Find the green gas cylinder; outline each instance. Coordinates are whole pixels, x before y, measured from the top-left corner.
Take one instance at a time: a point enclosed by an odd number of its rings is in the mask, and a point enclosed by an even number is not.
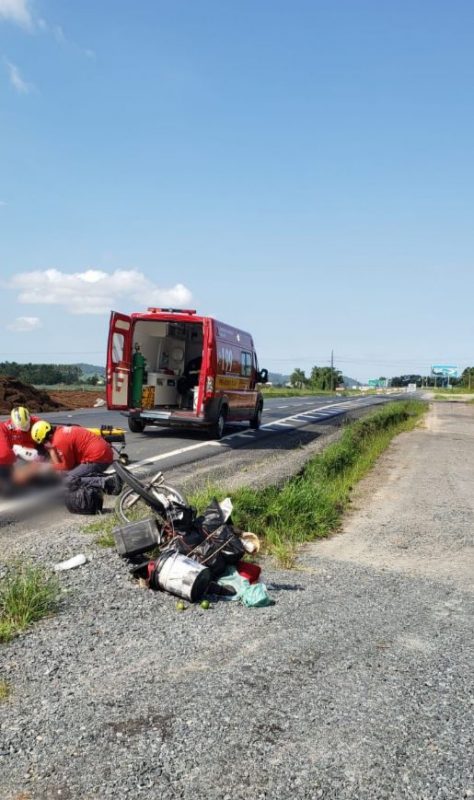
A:
[[[132,361],[132,407],[136,408],[140,408],[142,404],[142,393],[144,378],[144,374],[146,370],[146,359],[140,351],[140,345],[136,343]]]

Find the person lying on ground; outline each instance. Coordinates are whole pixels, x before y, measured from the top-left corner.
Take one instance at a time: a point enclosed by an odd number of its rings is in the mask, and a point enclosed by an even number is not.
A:
[[[13,442],[11,434],[6,425],[6,423],[0,423],[0,492],[5,493],[11,485],[13,472],[13,466],[16,460],[15,454],[13,450]]]
[[[33,425],[31,433],[35,445],[43,445],[50,459],[52,469],[62,475],[67,485],[72,485],[78,479],[88,484],[114,492],[119,490],[119,480],[115,473],[110,476],[103,475],[113,462],[113,450],[110,444],[100,436],[80,426],[53,425],[45,420],[40,420]]]

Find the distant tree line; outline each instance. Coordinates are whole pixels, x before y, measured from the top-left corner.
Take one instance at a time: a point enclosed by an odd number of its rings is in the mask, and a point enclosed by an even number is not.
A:
[[[80,366],[72,364],[34,364],[30,363],[22,364],[12,361],[5,362],[0,362],[0,374],[18,379],[25,383],[40,385],[48,385],[63,384],[70,385],[82,382],[92,385],[96,385],[99,379],[97,375],[90,375],[85,380]]]
[[[342,383],[342,374],[339,370],[329,367],[322,367],[314,366],[311,370],[310,375],[307,377],[304,370],[296,368],[290,376],[290,382],[292,386],[299,389],[306,388],[313,390],[325,391],[334,389]]]
[[[344,381],[341,371],[327,367],[313,366],[309,376],[306,376],[305,371],[300,368],[295,368],[290,377],[290,382],[293,387],[301,389],[305,388],[322,391],[334,389]],[[445,386],[449,380],[445,377],[429,375],[425,376],[418,374],[405,374],[387,379],[383,376],[378,379],[382,385],[385,381],[390,386],[399,388],[406,387],[410,384],[414,384],[418,387],[437,387]],[[466,367],[459,378],[449,377],[450,386],[463,386],[474,390],[474,367]]]
[[[448,384],[448,377],[430,375],[424,376],[417,374],[410,374],[408,375],[395,376],[389,379],[389,385],[393,387],[405,387],[409,384],[414,383],[419,387],[429,387],[444,386]],[[466,367],[459,378],[449,376],[449,385],[454,386],[462,386],[474,389],[474,367]]]

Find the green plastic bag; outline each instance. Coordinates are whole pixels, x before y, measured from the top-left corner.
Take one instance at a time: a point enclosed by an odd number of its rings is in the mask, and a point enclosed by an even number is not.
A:
[[[239,574],[236,568],[231,566],[227,568],[223,575],[219,578],[218,583],[223,586],[233,588],[237,593],[229,599],[235,600],[239,600],[244,606],[250,608],[272,606],[275,602],[269,595],[265,584],[259,583],[250,584],[250,582]]]

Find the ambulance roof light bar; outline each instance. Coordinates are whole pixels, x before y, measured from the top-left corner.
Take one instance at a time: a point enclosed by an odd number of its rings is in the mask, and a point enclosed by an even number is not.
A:
[[[192,309],[184,309],[168,308],[164,308],[148,307],[148,313],[170,313],[194,315],[196,314],[196,310]]]

